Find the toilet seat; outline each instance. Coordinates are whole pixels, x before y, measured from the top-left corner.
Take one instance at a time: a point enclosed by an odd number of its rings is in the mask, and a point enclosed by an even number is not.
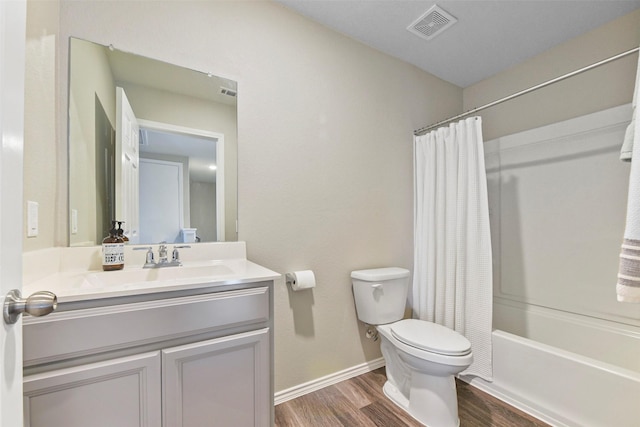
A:
[[[461,356],[468,355],[471,351],[471,343],[462,335],[441,325],[426,321],[415,319],[405,319],[392,324],[390,327],[392,335],[399,341],[407,345],[432,353],[448,356]]]

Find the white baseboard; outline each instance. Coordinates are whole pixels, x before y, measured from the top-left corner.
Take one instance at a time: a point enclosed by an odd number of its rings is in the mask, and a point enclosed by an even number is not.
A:
[[[384,358],[381,358],[370,361],[364,363],[311,381],[283,390],[279,391],[274,394],[274,403],[276,405],[318,390],[365,373],[370,372],[381,367],[385,366]]]

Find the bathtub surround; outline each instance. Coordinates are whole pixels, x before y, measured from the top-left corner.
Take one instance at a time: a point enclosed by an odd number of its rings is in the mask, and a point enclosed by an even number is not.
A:
[[[640,121],[636,105],[640,90],[640,60],[639,60],[633,99],[633,111],[631,121],[625,133],[621,157],[624,160],[632,160],[629,178],[629,190],[627,204],[626,224],[623,243],[621,248],[618,278],[616,289],[618,301],[625,302],[640,303]],[[629,156],[624,155],[627,151],[632,151]]]
[[[477,380],[471,382],[508,402],[556,425],[605,427],[612,426],[636,426],[639,413],[633,403],[622,404],[630,410],[610,409],[640,395],[640,347],[637,305],[617,303],[611,278],[617,273],[620,238],[623,227],[629,164],[619,161],[620,142],[630,116],[631,106],[627,104],[600,112],[499,138],[485,143],[494,259],[494,376],[492,384]]]
[[[631,118],[631,122],[627,127],[621,150],[620,157],[621,161],[631,161],[635,137],[636,113],[636,108],[637,106],[640,88],[640,61],[639,59],[636,74],[636,79],[632,104],[633,110]]]
[[[512,148],[501,140],[499,148],[485,143],[485,151],[500,150],[492,159],[487,158],[488,175],[496,172],[500,161],[510,177],[498,194],[491,185],[495,175],[489,177],[489,187],[492,233],[496,230],[502,247],[500,257],[494,251],[494,262],[500,274],[494,274],[494,281],[502,279],[494,288],[494,384],[502,384],[502,390],[494,395],[557,425],[572,426],[635,426],[640,415],[636,405],[626,398],[639,396],[640,313],[637,305],[617,303],[614,283],[619,261],[619,251],[624,224],[629,165],[619,161],[620,145],[630,118],[638,55],[632,55],[519,98],[483,111],[484,135],[487,141],[579,117],[593,130],[571,142],[561,135],[541,135],[540,141],[559,138],[565,140]],[[625,51],[636,48],[640,39],[640,11],[636,11],[591,32],[562,44],[486,80],[464,89],[464,111]],[[599,123],[590,113],[625,108],[623,119]],[[546,267],[522,266],[522,262],[546,259]],[[566,264],[567,257],[580,268],[553,267],[554,260]],[[503,331],[526,337],[503,340]],[[497,218],[501,209],[504,226],[501,231]],[[615,140],[603,146],[603,134]],[[605,310],[595,308],[594,303],[607,305]],[[545,161],[550,155],[563,161]],[[578,231],[580,222],[588,226]],[[589,312],[577,315],[575,309]],[[559,175],[549,175],[550,168]],[[538,235],[535,230],[548,230]]]
[[[474,361],[464,373],[468,375],[476,375],[490,380],[492,376],[491,356],[492,304],[492,261],[487,189],[485,169],[481,117],[472,117],[414,138],[416,171],[415,193],[414,270],[412,307],[417,318],[443,325],[462,334],[471,341]]]
[[[585,265],[596,272],[607,292],[607,305],[616,310],[603,319],[602,310],[588,315],[576,315],[552,308],[559,302],[554,292],[568,290],[563,279],[558,286],[545,279],[551,278],[558,284],[553,268],[541,267],[526,270],[530,274],[542,274],[544,286],[524,285],[524,281],[504,281],[502,290],[494,287],[494,328],[530,338],[533,346],[548,344],[559,349],[566,343],[571,344],[573,355],[562,354],[558,357],[542,357],[539,352],[529,352],[530,346],[517,338],[511,346],[495,348],[500,337],[493,335],[494,350],[502,355],[494,360],[494,384],[504,378],[511,383],[509,392],[499,396],[523,397],[535,404],[540,413],[557,414],[574,421],[563,425],[582,426],[626,425],[615,418],[623,419],[629,427],[636,425],[639,415],[635,404],[612,408],[628,396],[638,397],[637,378],[620,373],[621,367],[610,368],[620,357],[636,367],[640,332],[640,315],[635,304],[616,303],[614,282],[618,267],[621,238],[623,233],[629,165],[619,161],[620,144],[632,113],[628,108],[623,122],[617,124],[617,140],[606,156],[564,171],[572,178],[563,182],[570,194],[583,193],[585,201],[592,200],[597,208],[602,210],[594,227],[575,236],[598,237],[593,244],[582,243],[576,247],[597,251],[598,255],[591,254],[576,272],[583,273]],[[631,103],[638,61],[636,53],[601,67],[482,112],[486,141]],[[635,11],[545,52],[483,81],[464,89],[464,111],[636,47],[640,38],[640,11]],[[536,201],[528,200],[525,206],[520,198],[504,199],[491,209],[505,207],[505,218],[511,218],[510,230],[521,232],[534,229],[544,222],[548,231],[538,237],[528,231],[523,238],[512,240],[515,259],[525,254],[528,260],[539,241],[566,233],[566,225],[573,227],[582,216],[573,215],[565,208],[576,204],[565,197],[548,195]],[[587,365],[600,365],[594,370],[582,370],[583,363],[577,362],[575,353],[593,352]],[[523,158],[522,172],[544,175],[544,170],[536,169],[530,155]],[[585,296],[566,293],[565,301],[583,302]],[[535,374],[521,380],[520,372],[530,372],[531,361],[535,361]],[[593,197],[592,187],[600,189],[608,201]],[[514,298],[514,292],[525,297],[524,301],[510,303],[504,297]],[[494,262],[509,268],[509,261],[494,256]],[[525,219],[517,220],[513,212],[526,216],[527,228],[519,226]],[[590,392],[579,400],[573,399],[576,390]],[[547,239],[540,249],[559,249]],[[546,191],[556,190],[558,180],[550,180]],[[576,179],[574,170],[587,175],[587,181]],[[610,320],[610,315],[623,310],[618,322]],[[606,179],[592,174],[601,173],[604,163],[607,167]],[[600,263],[606,260],[606,269],[593,265],[594,260]],[[596,361],[595,356],[607,358],[607,363]],[[500,233],[501,238],[510,239],[506,230]],[[579,283],[572,273],[569,283]],[[581,379],[581,383],[572,383],[569,378]],[[526,191],[521,191],[527,198],[534,195]],[[592,292],[592,288],[582,286],[581,290]],[[491,219],[492,232],[498,227]],[[573,256],[575,251],[561,251]],[[611,228],[603,231],[604,222]],[[567,217],[561,222],[557,214]],[[576,142],[584,150],[584,143]],[[513,186],[506,186],[507,193]],[[520,408],[527,406],[515,403]]]

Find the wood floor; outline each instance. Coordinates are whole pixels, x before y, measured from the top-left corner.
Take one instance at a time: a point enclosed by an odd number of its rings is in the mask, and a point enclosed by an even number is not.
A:
[[[401,410],[382,393],[382,386],[386,380],[384,368],[376,370],[286,402],[275,407],[275,427],[282,427],[414,427],[423,426]],[[523,426],[540,427],[548,425],[461,381],[457,381],[460,427],[516,427]]]

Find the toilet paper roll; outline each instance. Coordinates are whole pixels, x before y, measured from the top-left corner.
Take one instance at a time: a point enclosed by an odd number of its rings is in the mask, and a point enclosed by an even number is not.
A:
[[[309,270],[304,270],[302,271],[298,271],[286,274],[287,281],[291,286],[292,290],[296,291],[305,289],[314,288],[316,284],[314,275],[313,271]]]

